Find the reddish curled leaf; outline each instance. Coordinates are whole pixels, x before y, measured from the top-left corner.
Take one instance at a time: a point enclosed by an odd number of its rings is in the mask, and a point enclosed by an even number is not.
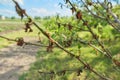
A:
[[[82,19],[82,12],[80,11],[78,11],[76,15],[76,18],[80,20]]]
[[[25,26],[26,24],[25,31],[25,32],[29,32],[27,31],[32,32],[33,32],[33,31],[30,26],[30,24],[26,23]]]
[[[27,31],[32,32],[33,32],[33,31],[30,26],[31,25],[33,24],[32,20],[29,18],[27,23],[25,23],[26,28],[25,26],[25,32],[29,32]]]
[[[23,14],[26,14],[26,12],[24,8],[22,11]]]
[[[17,43],[18,46],[23,46],[24,43],[24,39],[22,38],[18,38]]]
[[[22,19],[23,19],[25,12],[24,8],[23,10],[21,9],[17,6],[15,6],[16,11],[17,13],[21,18]]]
[[[120,67],[120,62],[118,60],[114,59],[113,58],[113,62],[116,63],[114,64]]]
[[[88,26],[88,21],[86,21],[82,24],[85,26]]]

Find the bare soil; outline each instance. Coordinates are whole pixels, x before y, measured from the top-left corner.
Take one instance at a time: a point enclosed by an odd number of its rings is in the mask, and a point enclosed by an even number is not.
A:
[[[0,50],[0,80],[18,80],[19,76],[20,75],[28,70],[31,64],[36,61],[35,56],[37,52],[39,49],[39,47],[37,46],[31,45],[27,45],[23,47],[18,46],[15,44],[11,44],[13,45],[10,45],[7,47]],[[34,42],[38,42],[34,39],[36,38],[25,38],[26,41]]]

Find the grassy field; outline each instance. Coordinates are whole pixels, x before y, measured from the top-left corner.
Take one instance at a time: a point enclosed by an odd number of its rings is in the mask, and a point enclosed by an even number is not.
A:
[[[24,26],[23,22],[19,21],[14,22],[16,21],[11,21],[7,20],[5,21],[0,21],[0,28],[1,30],[0,35],[4,36],[11,39],[15,39],[19,37],[37,37],[38,35],[38,30],[33,26],[32,25],[33,32],[31,33],[27,32],[27,34],[24,29],[25,25]],[[2,48],[8,46],[10,44],[15,43],[11,41],[10,41],[0,38],[0,48]]]
[[[1,21],[0,22],[0,32],[2,32],[7,31],[5,32],[12,30],[16,30],[24,28],[24,23],[18,20],[3,20]]]

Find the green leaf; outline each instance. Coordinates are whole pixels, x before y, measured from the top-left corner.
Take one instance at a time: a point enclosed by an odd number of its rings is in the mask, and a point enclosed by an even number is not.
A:
[[[78,44],[78,49],[80,49],[82,47],[81,44]]]

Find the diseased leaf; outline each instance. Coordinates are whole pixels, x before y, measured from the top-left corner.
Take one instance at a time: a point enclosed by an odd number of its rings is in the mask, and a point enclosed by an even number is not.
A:
[[[22,38],[18,38],[17,43],[18,46],[23,46],[24,43],[24,39]]]
[[[78,11],[76,15],[76,18],[80,20],[82,19],[82,15],[81,11]]]
[[[17,6],[15,6],[15,7],[17,14],[21,17],[21,21],[23,19],[25,12],[24,8],[23,10],[21,9]]]
[[[113,62],[116,63],[114,64],[120,67],[120,62],[118,60],[114,59],[113,58]]]
[[[30,18],[28,18],[28,22],[25,23],[25,32],[29,32],[27,31],[32,32],[33,32],[32,28],[29,26],[33,24],[32,19]]]

